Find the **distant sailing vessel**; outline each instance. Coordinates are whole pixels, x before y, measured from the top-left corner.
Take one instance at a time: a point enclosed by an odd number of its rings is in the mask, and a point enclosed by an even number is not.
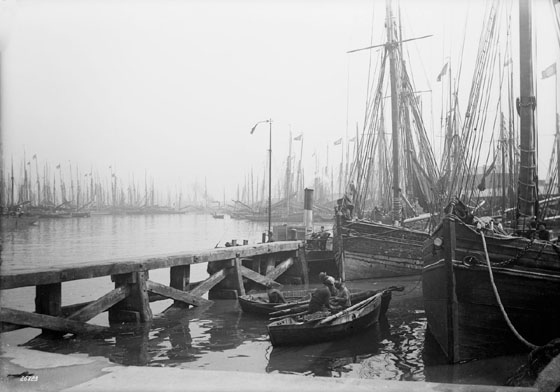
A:
[[[339,200],[335,225],[334,248],[341,278],[348,280],[419,274],[422,268],[421,254],[422,244],[429,234],[424,224],[420,229],[403,227],[403,212],[404,208],[416,215],[420,206],[425,210],[433,210],[435,203],[433,179],[438,178],[438,171],[433,152],[427,136],[414,86],[405,64],[402,49],[403,39],[399,35],[399,29],[393,19],[390,1],[387,1],[386,27],[387,43],[366,48],[382,47],[379,71],[372,95],[372,102],[367,105],[365,129],[357,150],[345,196]],[[391,101],[391,122],[392,136],[390,153],[389,142],[385,140],[384,107],[385,85],[390,83]],[[386,205],[391,210],[390,214],[383,216],[382,211]],[[385,80],[387,64],[389,69],[389,81]]]
[[[7,214],[0,216],[1,225],[0,228],[4,231],[8,231],[18,229],[22,229],[34,225],[38,222],[38,217],[25,214]]]
[[[533,89],[531,0],[519,0],[520,53],[520,97],[518,101],[518,112],[520,116],[520,151],[517,217],[515,228],[516,235],[509,235],[494,222],[475,218],[468,207],[459,200],[451,204],[444,219],[424,245],[423,254],[424,265],[422,277],[425,308],[429,330],[451,363],[474,359],[526,351],[560,337],[560,251],[558,244],[546,240],[548,232],[539,229],[539,223],[534,220],[538,203],[534,122],[535,98]],[[481,55],[490,52],[484,49]]]

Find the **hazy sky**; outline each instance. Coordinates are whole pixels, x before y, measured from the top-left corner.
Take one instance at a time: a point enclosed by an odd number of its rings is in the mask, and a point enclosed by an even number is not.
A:
[[[348,50],[368,46],[370,42],[381,43],[386,2],[377,0],[226,1],[116,0],[42,0],[14,1],[0,0],[0,35],[2,39],[2,119],[4,160],[37,154],[40,163],[78,165],[85,173],[91,167],[108,175],[110,166],[124,177],[134,174],[143,179],[145,169],[159,184],[182,184],[184,188],[206,179],[209,191],[220,199],[224,189],[230,199],[251,169],[262,176],[265,170],[268,145],[268,124],[261,124],[252,136],[249,129],[258,121],[273,118],[273,177],[278,178],[288,151],[289,138],[303,133],[307,185],[311,185],[316,152],[324,164],[328,147],[330,158],[340,160],[341,149],[332,142],[355,132],[356,124],[362,127],[369,56],[366,52],[347,55]],[[429,91],[424,99],[428,125],[438,127],[441,89],[435,78],[448,57],[456,60],[468,16],[470,46],[476,49],[484,1],[400,1],[404,37],[434,36],[408,44],[417,87]],[[558,60],[558,45],[551,26],[541,22],[546,36],[536,69],[540,70]],[[539,23],[548,17],[547,0],[535,0]],[[538,90],[550,101],[554,99],[553,77]],[[300,142],[293,142],[292,148],[299,153]],[[550,104],[542,116],[553,114]]]

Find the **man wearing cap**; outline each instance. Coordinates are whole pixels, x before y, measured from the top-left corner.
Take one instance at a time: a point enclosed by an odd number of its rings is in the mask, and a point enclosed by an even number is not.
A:
[[[269,300],[269,303],[287,303],[287,302],[282,293],[278,290],[274,288],[272,283],[268,282],[266,288],[267,286],[267,292]]]
[[[326,272],[321,272],[319,275],[320,281],[329,289],[331,296],[336,296],[337,292],[334,285],[335,281],[335,279],[331,276],[327,275]]]

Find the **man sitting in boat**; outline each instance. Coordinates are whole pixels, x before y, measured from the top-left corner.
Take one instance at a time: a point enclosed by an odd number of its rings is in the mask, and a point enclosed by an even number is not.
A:
[[[278,290],[273,287],[272,283],[268,283],[266,287],[267,287],[267,291],[269,302],[270,303],[287,303],[287,302],[282,293]]]
[[[331,296],[336,296],[337,292],[334,286],[335,280],[332,276],[327,275],[326,272],[320,272],[319,277],[321,282],[329,289]]]
[[[331,309],[330,301],[331,297],[331,293],[328,287],[324,286],[325,287],[320,287],[314,290],[311,297],[308,307],[308,314],[316,313],[317,312],[322,312]]]
[[[339,281],[335,281],[334,285],[337,291],[337,295],[331,298],[331,304],[333,308],[340,309],[344,309],[351,306],[350,293],[348,289],[341,280],[337,280]]]

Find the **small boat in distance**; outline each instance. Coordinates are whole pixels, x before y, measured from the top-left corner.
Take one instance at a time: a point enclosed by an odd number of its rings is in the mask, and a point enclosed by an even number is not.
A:
[[[223,214],[221,214],[214,212],[212,216],[213,216],[214,219],[224,219],[225,215]]]
[[[384,315],[389,305],[391,298],[391,291],[387,290],[376,294],[350,307],[330,316],[318,318],[313,318],[313,314],[301,317],[287,317],[269,324],[267,328],[271,342],[273,346],[305,344],[315,343],[344,338],[364,331],[378,322],[380,316]]]
[[[39,217],[31,215],[23,214],[19,215],[15,214],[7,214],[1,216],[1,227],[2,231],[7,231],[25,228],[37,224],[38,218]]]

